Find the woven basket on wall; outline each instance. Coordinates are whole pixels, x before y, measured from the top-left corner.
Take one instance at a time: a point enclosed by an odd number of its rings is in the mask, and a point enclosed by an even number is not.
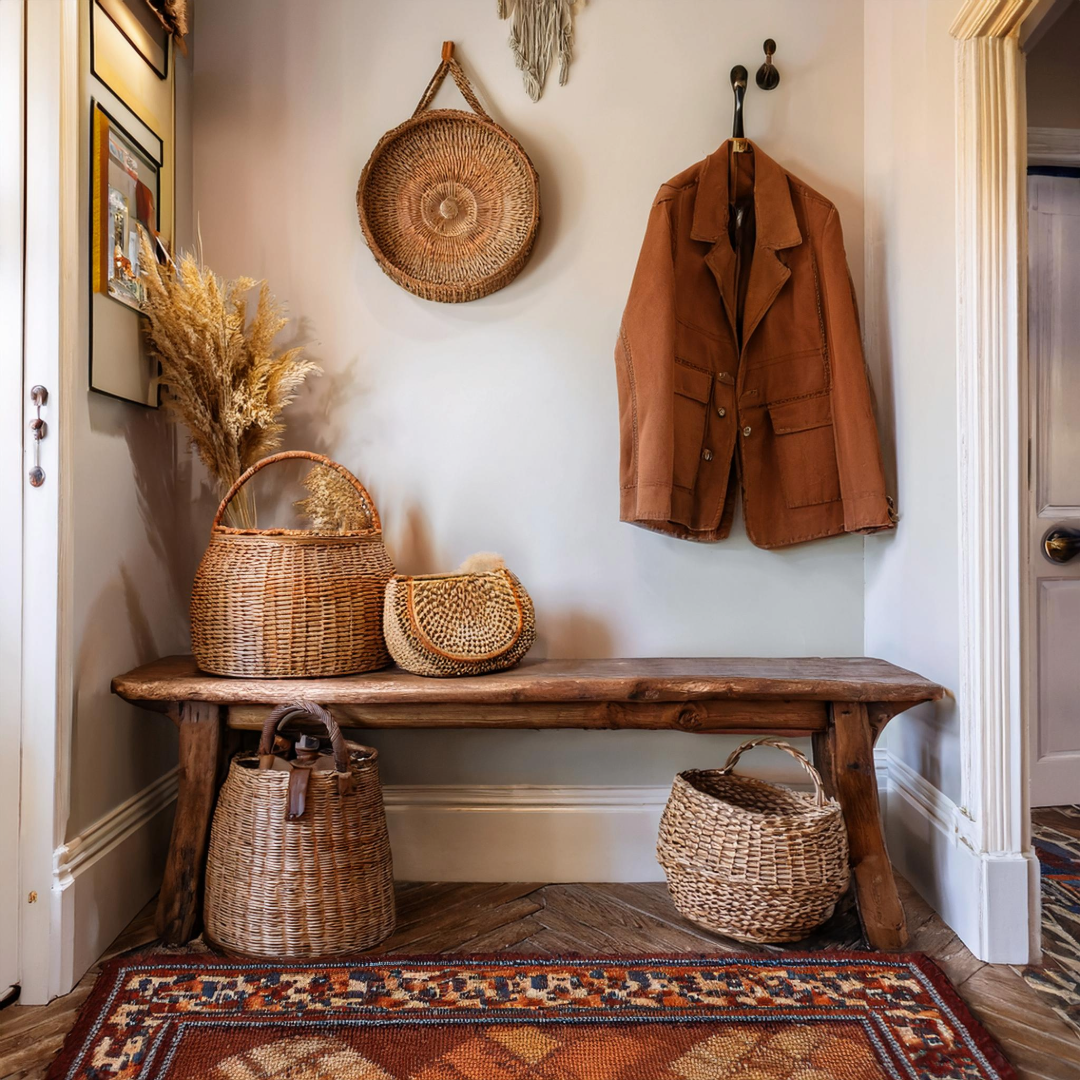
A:
[[[453,676],[482,674],[509,668],[518,662],[535,642],[535,620],[533,602],[517,577],[496,557],[474,556],[455,574],[392,577],[386,591],[384,621],[387,644],[395,661],[405,670],[425,676]]]
[[[520,272],[532,251],[540,219],[539,177],[522,146],[486,113],[453,55],[453,42],[445,42],[442,61],[411,118],[382,136],[363,170],[357,192],[358,214],[366,241],[381,269],[403,288],[425,299],[451,303],[472,301],[505,287]],[[473,111],[427,109],[448,71]]]
[[[375,946],[392,932],[395,922],[392,862],[375,750],[346,742],[329,712],[311,702],[279,706],[267,716],[258,753],[234,757],[214,811],[206,872],[204,913],[207,940],[228,951],[256,957],[319,956],[354,952]],[[272,768],[274,737],[282,725],[299,718],[319,723],[332,741],[335,771],[310,771],[301,816],[289,818],[290,772]]]
[[[825,797],[820,774],[798,750],[779,740],[764,736],[737,747],[720,770],[692,770],[678,774],[661,820],[657,851],[676,907],[687,919],[737,940],[749,942],[783,942],[800,940],[831,916],[849,881],[847,834],[838,802]],[[759,745],[772,745],[794,756],[814,782],[814,794],[797,792],[752,778],[732,775],[732,770],[744,751]]]
[[[304,451],[286,451],[261,460],[246,471],[223,499],[213,522],[210,542],[195,577],[190,608],[193,653],[200,669],[215,674],[252,677],[323,677],[375,670],[391,663],[382,632],[383,595],[394,569],[383,543],[379,515],[366,489],[346,468],[324,457]],[[306,530],[228,528],[221,523],[226,509],[241,487],[258,471],[275,462],[296,458],[308,459],[337,471],[349,482],[371,523],[366,529],[342,533],[323,533]]]

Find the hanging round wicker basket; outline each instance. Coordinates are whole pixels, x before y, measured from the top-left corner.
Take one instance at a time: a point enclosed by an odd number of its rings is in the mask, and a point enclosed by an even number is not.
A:
[[[469,302],[499,290],[515,278],[531,255],[540,220],[539,176],[521,145],[485,112],[453,54],[453,42],[445,42],[442,61],[411,118],[382,136],[361,174],[357,194],[359,220],[368,245],[381,269],[403,288],[425,299],[450,303]],[[449,72],[473,111],[427,108]]]

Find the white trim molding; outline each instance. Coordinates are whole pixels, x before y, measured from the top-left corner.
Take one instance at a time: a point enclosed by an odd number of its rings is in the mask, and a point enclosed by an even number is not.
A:
[[[178,784],[178,771],[175,767],[55,850],[52,893],[59,916],[59,992],[66,992],[90,968],[159,888],[170,837]]]
[[[1027,155],[1029,165],[1070,166],[1080,166],[1080,128],[1029,127],[1027,131]]]
[[[394,860],[395,877],[400,880],[573,882],[580,881],[664,881],[655,853],[659,822],[671,786],[553,786],[389,785],[383,790]],[[797,789],[810,790],[802,776],[779,772],[773,779]],[[883,757],[875,758],[880,792],[886,791]]]
[[[1026,553],[1021,527],[1020,420],[1025,399],[1021,379],[1025,322],[1023,304],[1025,281],[1024,177],[1026,162],[1024,62],[1019,43],[1019,27],[1037,0],[967,0],[951,28],[956,41],[957,103],[957,328],[959,499],[961,802],[954,819],[957,838],[973,854],[982,885],[989,887],[990,867],[1010,866],[1001,881],[995,877],[993,902],[1011,910],[1014,927],[1020,912],[1026,911],[1026,942],[1020,948],[1011,929],[1002,929],[986,901],[976,908],[978,923],[960,934],[980,959],[1024,963],[1038,955],[1037,867],[1031,858],[1025,727],[1022,706],[1022,637],[1021,572]],[[952,910],[965,889],[948,886],[939,903]]]
[[[887,783],[880,788],[884,795],[888,848],[894,866],[928,901],[976,956],[993,963],[1014,963],[1029,957],[1031,946],[1029,930],[1030,920],[1038,921],[1038,864],[1032,852],[997,854],[977,851],[970,839],[971,821],[947,796],[899,758],[886,754]]]

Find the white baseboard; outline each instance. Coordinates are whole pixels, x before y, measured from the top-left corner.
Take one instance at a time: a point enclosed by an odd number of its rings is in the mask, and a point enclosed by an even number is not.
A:
[[[887,757],[887,844],[893,865],[937,911],[977,958],[991,963],[1024,964],[1039,960],[1039,871],[1034,854],[992,854],[977,851],[969,842],[970,824],[953,801],[897,757]]]
[[[60,994],[70,990],[149,900],[159,888],[170,837],[178,783],[177,769],[171,771],[114,809],[54,852],[53,899],[58,908],[61,945]]]
[[[669,787],[437,786],[388,786],[384,793],[396,877],[401,880],[452,881],[651,881],[664,880],[655,856],[658,825],[669,791]]]
[[[422,786],[400,785],[385,787],[384,794],[396,877],[400,880],[441,881],[632,882],[665,880],[655,854],[659,821],[671,786]],[[761,777],[805,790],[800,773],[778,769],[775,773]],[[878,761],[880,791],[886,787]]]

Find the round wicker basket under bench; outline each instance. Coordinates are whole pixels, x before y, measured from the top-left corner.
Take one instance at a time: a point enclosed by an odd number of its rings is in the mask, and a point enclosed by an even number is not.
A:
[[[301,698],[329,707],[344,728],[506,728],[665,729],[689,732],[813,737],[815,763],[827,790],[840,802],[848,834],[851,868],[866,939],[875,948],[896,951],[907,944],[906,922],[884,844],[873,756],[873,743],[891,717],[920,703],[942,698],[945,689],[925,678],[880,660],[861,658],[527,660],[509,671],[452,680],[430,680],[394,669],[355,676],[280,680],[218,677],[201,673],[190,656],[171,656],[114,678],[111,689],[130,702],[168,714],[180,727],[181,778],[173,834],[158,906],[157,929],[168,944],[187,942],[193,933],[225,727],[261,731],[268,708]]]

